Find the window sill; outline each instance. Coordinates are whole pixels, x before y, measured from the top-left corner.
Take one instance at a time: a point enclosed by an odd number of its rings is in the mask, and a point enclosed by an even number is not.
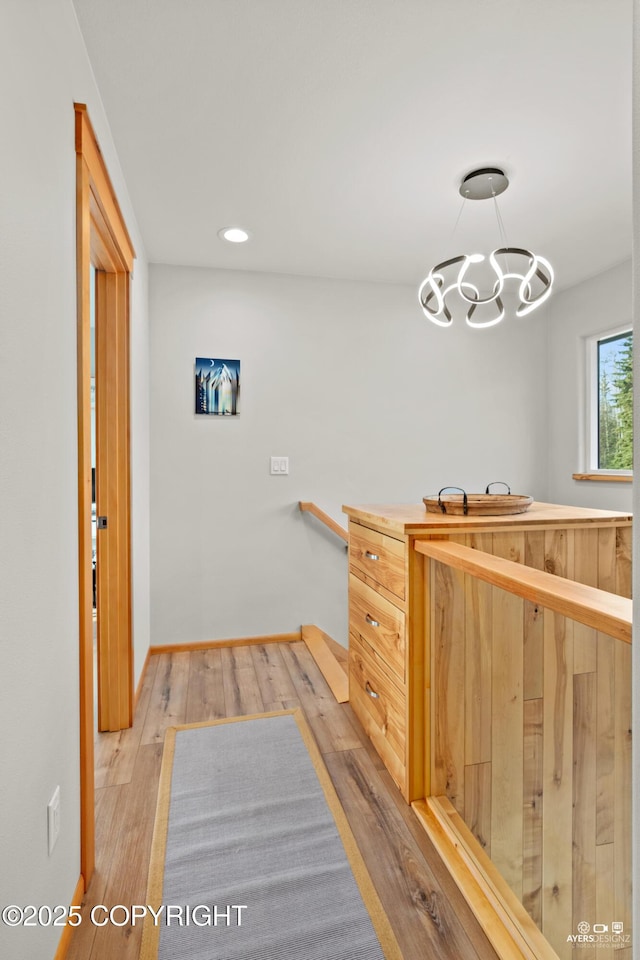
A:
[[[600,473],[575,473],[571,476],[574,480],[583,481],[622,482],[631,483],[633,480],[633,474],[623,474],[602,472]]]

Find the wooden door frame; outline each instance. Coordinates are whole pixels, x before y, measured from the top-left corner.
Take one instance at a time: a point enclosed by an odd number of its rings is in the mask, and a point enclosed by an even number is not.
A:
[[[86,889],[95,867],[93,631],[91,432],[91,263],[106,275],[100,310],[109,336],[109,347],[119,357],[113,386],[117,400],[119,438],[125,453],[115,472],[109,466],[107,483],[112,501],[118,503],[116,552],[120,558],[119,575],[129,583],[129,590],[121,605],[122,633],[118,643],[107,647],[103,653],[110,682],[102,687],[102,702],[107,697],[106,709],[120,728],[130,726],[133,700],[130,588],[129,355],[129,284],[135,253],[87,112],[86,105],[75,103],[77,323],[79,595],[80,755],[80,808],[81,872]],[[116,330],[120,341],[119,347],[111,342]]]

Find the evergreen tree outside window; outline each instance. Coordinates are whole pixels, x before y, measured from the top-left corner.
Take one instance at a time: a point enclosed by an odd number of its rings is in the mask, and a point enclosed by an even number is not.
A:
[[[592,429],[597,426],[597,458],[592,455],[593,467],[605,471],[631,471],[633,463],[633,339],[631,331],[627,330],[595,340],[595,369],[592,374],[596,382],[597,404],[594,413],[597,417],[597,424],[592,424]]]

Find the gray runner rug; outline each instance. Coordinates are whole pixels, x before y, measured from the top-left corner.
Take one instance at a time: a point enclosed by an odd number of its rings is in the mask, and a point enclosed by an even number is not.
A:
[[[152,852],[147,902],[158,916],[146,916],[140,960],[402,960],[399,948],[358,849],[318,749],[300,709],[171,728],[166,735]]]

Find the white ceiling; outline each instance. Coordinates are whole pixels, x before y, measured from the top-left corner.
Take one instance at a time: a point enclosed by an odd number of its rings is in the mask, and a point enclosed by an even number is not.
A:
[[[500,244],[492,201],[466,201],[455,237],[451,235],[462,202],[457,190],[462,176],[476,166],[503,166],[512,184],[498,202],[509,244],[531,248],[554,263],[558,287],[569,286],[631,256],[631,90],[632,0],[73,0],[150,261],[417,284],[429,265],[477,245],[482,252]],[[230,246],[219,239],[216,231],[227,225],[244,225],[252,234],[251,243]]]

